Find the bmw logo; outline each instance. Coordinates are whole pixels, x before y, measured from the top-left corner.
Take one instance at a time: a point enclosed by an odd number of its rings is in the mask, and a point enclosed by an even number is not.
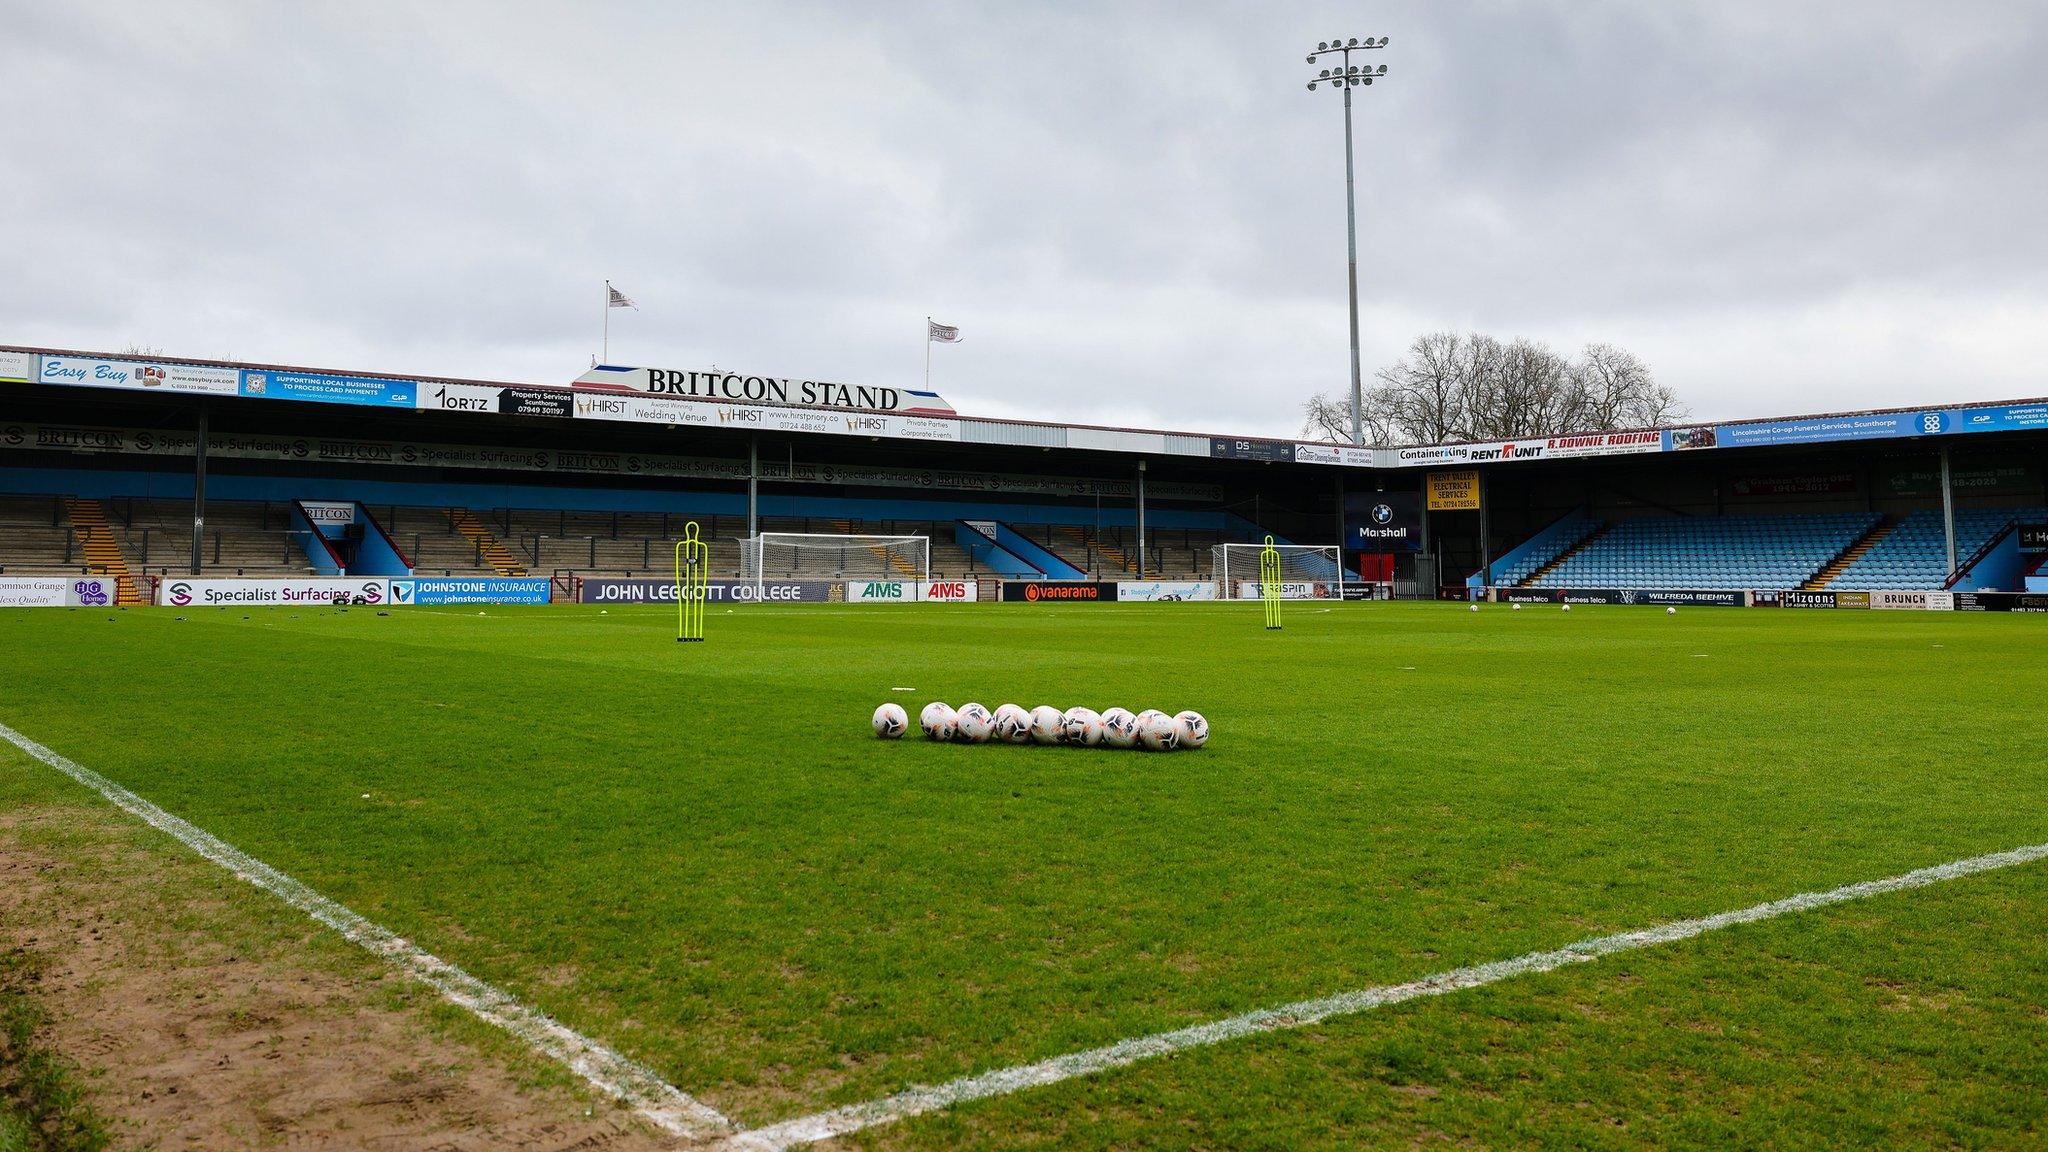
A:
[[[1376,504],[1371,510],[1370,515],[1375,524],[1386,525],[1392,521],[1394,514],[1392,508],[1384,503]]]

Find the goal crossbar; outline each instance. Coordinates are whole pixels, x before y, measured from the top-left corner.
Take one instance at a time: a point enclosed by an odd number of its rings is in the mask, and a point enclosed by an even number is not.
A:
[[[1283,599],[1337,599],[1342,597],[1342,585],[1347,577],[1343,569],[1340,545],[1277,544],[1272,546],[1279,555]],[[1260,558],[1267,545],[1243,543],[1214,544],[1212,551],[1212,570],[1217,578],[1219,599],[1261,599],[1261,571]]]
[[[765,532],[741,539],[741,575],[755,584],[757,597],[765,581],[775,579],[877,580],[929,582],[930,539],[922,535],[893,535]]]

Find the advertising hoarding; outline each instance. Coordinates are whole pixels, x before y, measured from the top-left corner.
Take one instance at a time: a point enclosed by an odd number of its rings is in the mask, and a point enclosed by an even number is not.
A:
[[[239,395],[240,373],[235,369],[157,361],[90,359],[45,355],[40,358],[37,377],[41,383],[73,386],[223,396]]]
[[[1428,509],[1432,511],[1449,511],[1478,510],[1481,505],[1479,472],[1475,470],[1430,472],[1425,475],[1424,483]]]
[[[1044,604],[1087,603],[1115,601],[1119,598],[1118,585],[1114,582],[1084,581],[1004,581],[1001,587],[1001,601]]]
[[[1212,601],[1219,598],[1217,583],[1212,581],[1126,581],[1118,581],[1118,600],[1123,601],[1158,602]]]
[[[1371,493],[1350,493],[1345,496],[1347,547],[1356,551],[1379,553],[1420,550],[1422,537],[1421,494],[1413,492],[1375,492]]]
[[[266,369],[241,371],[240,394],[249,397],[384,407],[415,408],[416,381],[366,376],[350,376]]]
[[[412,577],[389,580],[389,601],[392,605],[499,604],[547,604],[551,601],[552,581],[545,577]]]
[[[706,601],[712,603],[752,603],[757,601],[771,603],[816,603],[837,602],[843,598],[843,583],[836,581],[794,580],[764,580],[758,595],[754,581],[715,578],[706,584]],[[587,578],[579,583],[578,602],[588,604],[677,603],[677,585],[673,579],[618,578]]]
[[[171,577],[159,580],[156,592],[158,605],[167,606],[249,606],[351,603],[359,600],[368,604],[383,604],[388,598],[388,582],[380,578],[226,579]]]
[[[899,581],[848,581],[845,586],[845,600],[851,603],[973,602],[978,597],[978,583],[973,581],[939,581],[923,582],[903,580]]]

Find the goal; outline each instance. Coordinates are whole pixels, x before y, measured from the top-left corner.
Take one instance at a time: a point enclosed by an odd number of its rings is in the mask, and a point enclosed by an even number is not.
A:
[[[929,578],[929,536],[899,536],[765,532],[741,540],[741,577],[754,583],[758,602],[764,582],[774,580],[878,580],[925,583]]]
[[[1285,599],[1342,599],[1344,574],[1339,546],[1276,544],[1274,548],[1280,556],[1281,597]],[[1261,599],[1260,561],[1265,545],[1226,543],[1213,546],[1212,565],[1220,599]]]

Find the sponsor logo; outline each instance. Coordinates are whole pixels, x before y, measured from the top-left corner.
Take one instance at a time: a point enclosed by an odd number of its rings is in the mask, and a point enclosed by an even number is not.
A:
[[[112,591],[100,580],[81,580],[74,583],[72,587],[73,594],[81,606],[106,606],[113,602]]]
[[[602,415],[623,416],[627,410],[627,402],[620,398],[580,395],[575,398],[574,411],[577,416],[598,416]]]
[[[1110,582],[1006,582],[1001,592],[1004,601],[1034,603],[1057,603],[1113,601],[1118,599],[1118,585]]]

